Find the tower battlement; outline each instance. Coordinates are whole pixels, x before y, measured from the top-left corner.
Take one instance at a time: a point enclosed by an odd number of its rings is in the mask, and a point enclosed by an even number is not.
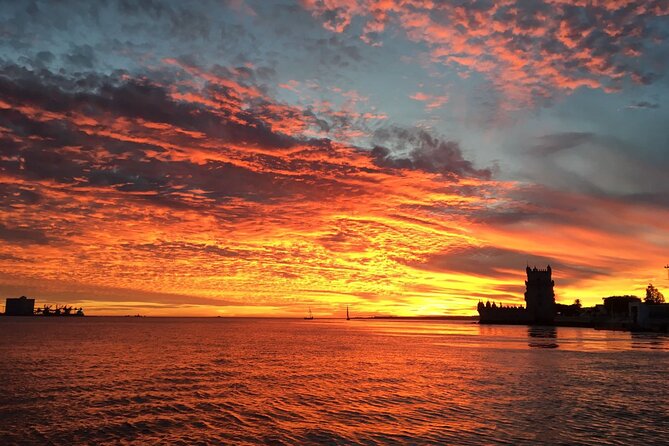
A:
[[[529,265],[526,267],[526,271],[529,279],[530,276],[536,276],[548,274],[550,276],[552,272],[550,265],[549,265],[544,269],[538,268],[535,266],[531,269]]]

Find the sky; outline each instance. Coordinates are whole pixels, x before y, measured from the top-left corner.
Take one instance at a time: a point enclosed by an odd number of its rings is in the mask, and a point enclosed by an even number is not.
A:
[[[343,316],[348,305],[354,315],[474,314],[478,300],[523,304],[525,266],[552,266],[557,302],[595,305],[606,295],[642,294],[650,281],[662,291],[669,285],[664,265],[669,264],[669,114],[665,105],[669,92],[669,2],[662,0],[375,0],[57,1],[0,1],[0,292],[3,297],[30,296],[42,303],[83,305],[88,314],[271,316]]]

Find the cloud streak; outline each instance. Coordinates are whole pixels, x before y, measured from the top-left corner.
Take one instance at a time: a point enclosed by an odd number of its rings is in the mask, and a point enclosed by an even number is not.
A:
[[[194,296],[221,299],[221,309],[228,301],[276,306],[287,292],[308,299],[309,289],[329,289],[355,295],[404,294],[396,280],[403,268],[399,260],[422,257],[434,248],[425,236],[441,234],[444,243],[466,243],[467,236],[449,224],[416,220],[416,211],[401,210],[405,206],[471,207],[479,198],[471,194],[468,200],[457,199],[458,189],[488,189],[488,173],[474,169],[454,143],[441,142],[425,133],[394,130],[388,136],[417,147],[410,154],[411,162],[375,151],[303,136],[314,117],[275,101],[237,72],[215,67],[209,71],[168,60],[158,83],[132,77],[126,74],[70,77],[43,71],[38,73],[9,65],[0,74],[0,125],[6,148],[0,161],[5,203],[13,212],[3,214],[3,252],[30,261],[19,269],[11,257],[5,257],[3,269],[20,283],[31,283],[34,265],[39,263],[43,280],[81,282],[91,286]],[[184,89],[179,72],[190,77]],[[9,226],[11,220],[20,220],[22,227]]]

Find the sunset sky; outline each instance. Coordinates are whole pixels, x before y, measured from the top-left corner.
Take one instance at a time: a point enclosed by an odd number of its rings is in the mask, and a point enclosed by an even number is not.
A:
[[[304,316],[310,306],[316,317],[343,315],[348,304],[355,315],[473,314],[480,298],[515,304],[523,303],[525,265],[553,266],[557,302],[592,305],[613,294],[642,294],[649,281],[667,292],[669,253],[669,2],[662,0],[468,0],[446,1],[391,0],[213,1],[183,2],[117,0],[103,3],[86,1],[0,1],[0,289],[2,298],[25,294],[42,303],[81,304],[89,314]]]

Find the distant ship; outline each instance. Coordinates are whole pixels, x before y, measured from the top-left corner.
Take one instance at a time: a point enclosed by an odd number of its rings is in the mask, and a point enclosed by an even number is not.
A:
[[[309,316],[304,317],[304,320],[312,320],[314,319],[310,308],[309,306],[308,315]]]

